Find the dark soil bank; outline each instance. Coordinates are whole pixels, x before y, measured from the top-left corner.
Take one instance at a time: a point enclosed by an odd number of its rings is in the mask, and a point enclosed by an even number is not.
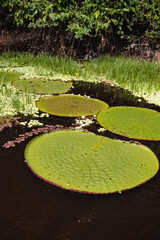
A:
[[[129,45],[128,46],[126,42],[119,38],[112,38],[112,35],[105,38],[103,37],[96,37],[94,38],[86,37],[82,40],[73,38],[75,37],[71,32],[67,32],[62,28],[40,28],[32,29],[22,28],[8,27],[8,28],[0,30],[0,51],[9,51],[32,52],[36,53],[41,52],[46,52],[46,53],[59,55],[68,56],[78,59],[83,59],[88,60],[97,57],[102,54],[122,54],[126,56],[133,56],[138,57],[149,60],[155,60],[160,62],[160,45],[156,42],[143,38],[136,41]]]
[[[127,192],[104,195],[87,195],[64,190],[46,183],[33,174],[27,166],[24,157],[24,148],[31,139],[30,137],[24,142],[16,145],[16,147],[6,149],[2,147],[4,143],[17,137],[18,133],[26,131],[24,128],[14,127],[4,129],[0,134],[0,190],[1,194],[0,201],[0,239],[5,240],[63,240],[115,240],[119,239],[128,240],[158,240],[160,237],[160,230],[159,226],[160,222],[160,172],[147,183]],[[88,84],[86,85],[80,82],[75,84],[74,93],[86,94],[108,102],[110,106],[123,105],[148,107],[160,111],[158,107],[146,103],[143,99],[139,103],[138,99],[122,89],[116,89],[103,85]],[[160,142],[142,142],[152,149],[160,160]],[[99,126],[94,124],[88,129],[95,132]],[[120,138],[115,135],[106,132],[105,135],[115,138]],[[62,124],[61,120],[57,120],[57,124]],[[106,90],[108,94],[106,98]],[[55,117],[51,117],[49,121]]]

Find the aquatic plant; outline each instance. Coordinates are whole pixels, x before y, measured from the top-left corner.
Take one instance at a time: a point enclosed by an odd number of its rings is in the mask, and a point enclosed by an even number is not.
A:
[[[35,135],[37,135],[41,133],[47,133],[54,130],[60,130],[64,129],[64,126],[62,125],[46,125],[46,126],[34,129],[31,130],[31,131],[23,133],[24,134],[18,134],[20,135],[13,140],[10,140],[6,142],[3,146],[5,148],[15,147],[16,145],[17,144],[22,142],[26,140],[26,139]],[[72,129],[72,127],[69,128]]]
[[[35,101],[39,99],[40,96],[36,94],[30,93],[21,92],[14,87],[12,86],[10,82],[5,83],[7,84],[0,83],[0,116],[5,117],[9,117],[17,115],[20,113],[21,114],[28,115],[32,115],[38,112],[38,109],[35,104]]]
[[[12,127],[19,124],[20,123],[19,119],[21,118],[19,117],[8,118],[4,117],[0,117],[0,132],[4,130],[4,129],[8,127]]]
[[[97,115],[97,120],[101,126],[114,133],[125,136],[130,138],[137,139],[150,140],[154,141],[156,140],[160,140],[160,113],[154,110],[150,109],[143,108],[137,107],[131,107],[121,106],[119,107],[111,107],[111,108],[100,111]]]
[[[102,101],[95,99],[87,98],[83,96],[66,94],[66,95],[55,96],[47,97],[43,97],[36,101],[36,105],[38,109],[44,112],[54,115],[70,117],[85,116],[89,116],[97,114],[99,111],[105,108],[108,108],[109,106],[108,104]]]
[[[16,125],[19,124],[19,117],[15,117],[10,119],[11,118],[1,117],[0,118],[0,132],[4,130],[5,128],[10,127],[12,127],[15,123]]]
[[[80,129],[85,128],[91,124],[93,124],[95,120],[95,117],[94,116],[88,117],[83,116],[80,118],[76,118],[75,121],[75,129]]]
[[[158,160],[152,151],[148,148],[140,144],[133,143],[110,139],[106,137],[99,136],[92,133],[77,131],[65,130],[67,131],[55,131],[48,134],[44,134],[33,139],[27,146],[25,150],[25,158],[28,165],[34,173],[44,180],[50,183],[61,187],[67,189],[80,192],[99,194],[104,193],[120,192],[124,190],[133,188],[145,182],[151,178],[157,173],[159,166]]]
[[[54,81],[42,79],[20,79],[15,81],[11,84],[19,90],[24,90],[22,91],[28,92],[44,94],[57,94],[64,93],[68,92],[71,87],[72,87],[72,83],[70,82],[64,82],[60,80],[54,80]]]

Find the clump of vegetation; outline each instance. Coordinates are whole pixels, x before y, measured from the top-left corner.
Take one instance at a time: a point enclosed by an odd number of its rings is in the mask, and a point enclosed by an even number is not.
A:
[[[0,86],[0,117],[10,117],[15,116],[19,114],[22,114],[26,116],[29,115],[33,115],[37,113],[38,111],[38,109],[35,104],[35,101],[39,99],[40,96],[37,95],[32,93],[23,92],[19,92],[19,91],[14,88],[16,87],[11,86],[11,83],[1,83]]]
[[[2,21],[5,19],[12,22],[13,20],[19,26],[36,28],[37,27],[47,27],[58,26],[74,34],[74,37],[81,40],[86,36],[100,36],[103,40],[106,36],[113,35],[129,41],[134,40],[143,35],[153,38],[158,38],[160,31],[160,14],[159,16],[160,7],[159,0],[136,0],[132,1],[124,0],[119,1],[99,0],[84,0],[80,1],[72,0],[67,1],[55,0],[56,1],[48,0],[43,1],[39,0],[35,1],[33,0],[29,1],[13,0],[4,0],[1,4],[2,11],[1,12],[2,16]],[[9,19],[5,16],[9,15]]]

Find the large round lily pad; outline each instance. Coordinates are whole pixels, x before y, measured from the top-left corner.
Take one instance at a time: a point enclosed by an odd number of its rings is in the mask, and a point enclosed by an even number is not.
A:
[[[89,116],[97,114],[100,110],[110,107],[105,102],[95,99],[87,98],[82,96],[65,94],[67,95],[54,96],[48,97],[44,97],[37,101],[36,104],[39,109],[40,110],[47,113],[60,116],[72,117],[83,116]]]
[[[154,110],[144,108],[136,107],[110,107],[112,108],[99,112],[97,116],[97,120],[101,126],[114,133],[135,139],[152,140],[160,140],[160,113]]]
[[[14,72],[10,72],[0,71],[0,83],[2,81],[6,82],[13,81],[17,80],[20,76],[20,74]]]
[[[90,133],[69,130],[67,131],[57,131],[42,135],[33,139],[27,146],[25,150],[25,158],[28,165],[34,173],[44,180],[50,183],[70,190],[82,192],[99,194],[100,193],[110,193],[130,189],[145,182],[154,176],[158,170],[159,166],[158,160],[152,151],[143,145],[111,139]]]
[[[49,80],[39,79],[22,79],[15,81],[11,84],[14,86],[19,90],[22,90],[28,92],[44,94],[56,94],[65,93],[71,88],[72,84],[71,82],[65,82],[58,80],[53,81]]]

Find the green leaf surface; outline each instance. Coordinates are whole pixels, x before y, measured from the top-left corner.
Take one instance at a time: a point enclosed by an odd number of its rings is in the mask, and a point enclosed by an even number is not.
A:
[[[67,95],[54,96],[48,97],[44,97],[37,101],[36,104],[39,109],[40,110],[47,113],[60,116],[72,117],[83,116],[88,116],[95,115],[101,110],[109,107],[109,105],[102,101],[95,99],[87,98],[82,96],[65,94]]]
[[[97,114],[97,120],[101,126],[114,133],[125,136],[129,138],[137,139],[150,140],[154,141],[155,140],[160,140],[160,113],[154,110],[144,108],[136,107],[112,107],[108,109],[103,111],[102,111]]]
[[[2,81],[6,82],[13,81],[17,80],[20,76],[20,74],[14,72],[10,72],[0,71],[0,82],[4,82]]]
[[[41,79],[22,79],[20,80],[15,81],[11,84],[14,86],[19,90],[25,91],[28,92],[44,94],[56,94],[65,93],[71,88],[72,84],[71,82],[63,82],[59,80],[53,81]]]
[[[25,158],[28,165],[33,172],[43,180],[66,189],[81,192],[98,194],[103,193],[110,193],[130,189],[145,182],[151,178],[157,173],[159,166],[158,160],[152,151],[148,148],[142,145],[118,140],[115,140],[89,133],[77,131],[65,130],[67,131],[57,131],[42,135],[33,139],[27,146],[25,150]]]

